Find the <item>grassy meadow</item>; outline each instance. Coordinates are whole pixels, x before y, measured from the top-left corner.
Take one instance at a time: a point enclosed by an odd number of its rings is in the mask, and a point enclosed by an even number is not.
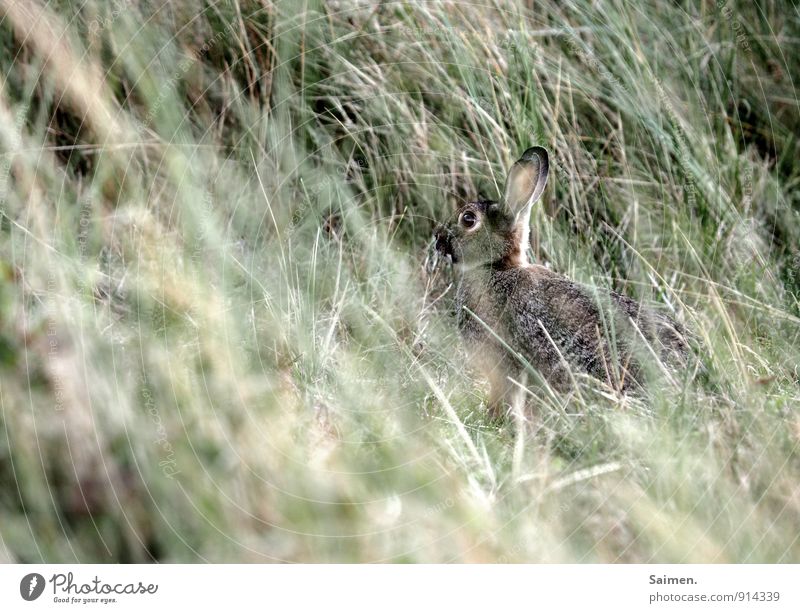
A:
[[[0,562],[800,562],[800,110],[794,81],[800,74],[800,14],[792,2],[626,0],[392,2],[288,0],[0,0]],[[694,359],[688,370],[666,374],[643,395],[625,397],[586,377],[567,395],[542,386],[528,390],[526,410],[499,424],[488,419],[486,382],[468,369],[452,313],[452,284],[446,269],[425,275],[426,253],[434,226],[466,199],[497,198],[510,163],[536,143],[551,152],[551,181],[532,218],[532,257],[573,279],[624,293],[670,314],[691,330]]]

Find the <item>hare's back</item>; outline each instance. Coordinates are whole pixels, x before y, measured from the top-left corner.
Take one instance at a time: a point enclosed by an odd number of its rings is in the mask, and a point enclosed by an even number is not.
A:
[[[592,338],[596,337],[595,327],[602,321],[596,298],[583,286],[540,266],[531,266],[518,270],[514,290],[509,294],[507,305],[508,312],[518,332],[537,335],[543,330],[553,339],[570,339],[588,332]]]
[[[681,327],[670,318],[644,306],[632,299],[613,292],[576,283],[541,266],[529,266],[508,273],[505,285],[514,289],[508,292],[505,306],[506,326],[517,350],[530,358],[533,363],[565,359],[601,379],[607,379],[610,362],[626,354],[644,338],[657,346],[662,357],[681,356],[687,351]],[[612,351],[611,344],[618,345]]]

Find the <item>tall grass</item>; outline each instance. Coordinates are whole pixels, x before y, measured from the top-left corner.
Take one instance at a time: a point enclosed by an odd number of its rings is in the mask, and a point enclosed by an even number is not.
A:
[[[800,372],[800,200],[800,117],[794,81],[800,61],[797,7],[779,2],[414,2],[400,3],[207,0],[200,9],[193,2],[2,0],[0,114],[2,216],[0,220],[0,560],[33,562],[174,561],[561,561],[800,562]],[[656,304],[692,329],[699,366],[673,376],[641,398],[621,397],[589,380],[566,396],[542,387],[529,390],[526,410],[501,425],[487,420],[485,383],[467,369],[451,315],[447,274],[427,279],[422,267],[432,227],[461,200],[496,196],[506,169],[524,147],[546,145],[554,159],[550,185],[532,220],[534,258],[573,278]]]

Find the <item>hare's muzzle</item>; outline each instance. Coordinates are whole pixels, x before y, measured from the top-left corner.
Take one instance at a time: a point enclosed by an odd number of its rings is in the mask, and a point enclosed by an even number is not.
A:
[[[452,234],[445,226],[439,226],[435,231],[432,239],[429,245],[426,261],[426,270],[428,274],[434,273],[444,261],[453,262]]]

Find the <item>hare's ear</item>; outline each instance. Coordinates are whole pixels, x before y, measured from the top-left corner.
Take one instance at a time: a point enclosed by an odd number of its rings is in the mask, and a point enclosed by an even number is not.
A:
[[[541,196],[546,185],[549,169],[549,161],[547,151],[543,148],[538,146],[527,149],[509,171],[504,190],[503,204],[515,218],[517,223],[523,223],[527,229],[532,206]]]

